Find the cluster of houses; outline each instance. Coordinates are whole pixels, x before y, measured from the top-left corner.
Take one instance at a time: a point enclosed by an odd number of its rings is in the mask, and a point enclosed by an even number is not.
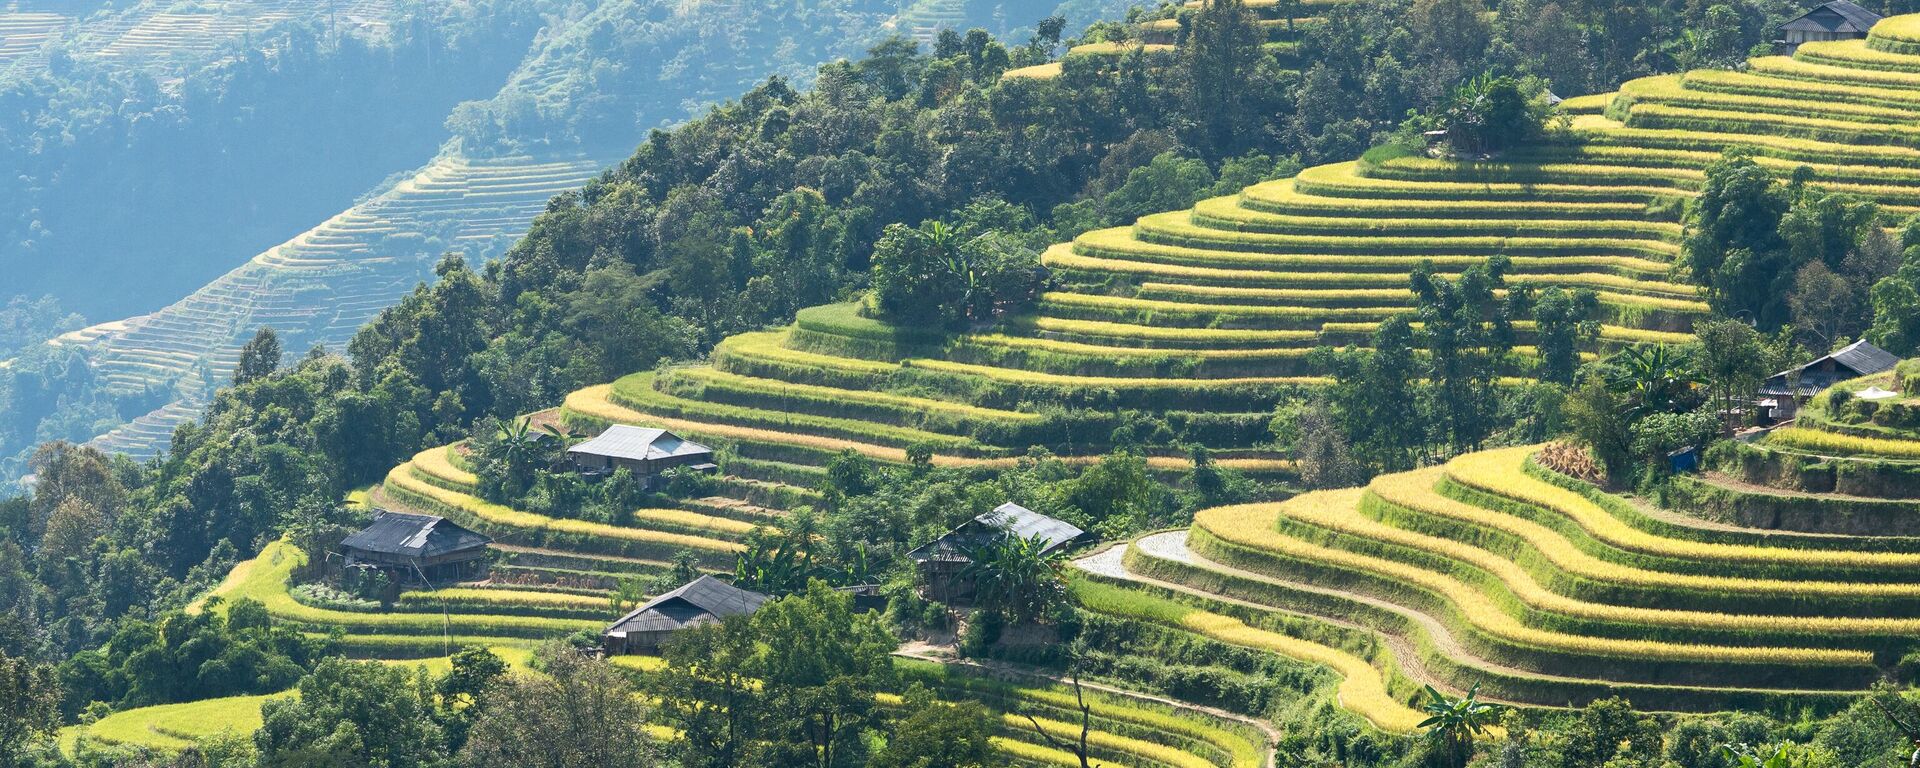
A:
[[[396,587],[433,588],[487,578],[491,539],[443,517],[378,510],[369,526],[343,539],[335,554],[340,573],[347,571],[380,571]],[[929,598],[961,604],[973,597],[972,584],[961,575],[970,563],[968,553],[1000,536],[1040,537],[1048,554],[1089,541],[1090,534],[1068,523],[1009,503],[972,519],[908,555],[919,569]],[[674,633],[757,611],[771,596],[737,587],[711,575],[705,575],[645,602],[611,624],[602,632],[603,650],[610,655],[655,653]],[[656,487],[667,470],[682,467],[701,472],[716,472],[712,449],[664,430],[617,426],[568,450],[575,467],[584,474],[605,475],[621,468],[630,469],[645,487]]]
[[[353,570],[378,570],[397,586],[430,588],[487,578],[490,538],[438,516],[378,511],[370,525],[342,540],[337,554],[342,568]],[[969,554],[1000,537],[1038,538],[1047,554],[1088,542],[1090,534],[1075,526],[1009,502],[964,523],[939,538],[909,552],[929,599],[963,605],[973,597],[974,586],[965,574],[971,562]],[[656,597],[621,617],[603,632],[603,647],[608,654],[652,653],[675,632],[755,612],[770,596],[736,587],[714,576],[705,576]],[[655,487],[668,470],[683,467],[696,472],[717,472],[711,448],[659,429],[613,426],[598,436],[572,447],[568,452],[579,472],[601,476],[622,468],[629,469],[647,488]],[[1860,341],[1764,380],[1754,404],[1762,424],[1792,419],[1801,403],[1837,382],[1890,371],[1900,359],[1865,341]]]

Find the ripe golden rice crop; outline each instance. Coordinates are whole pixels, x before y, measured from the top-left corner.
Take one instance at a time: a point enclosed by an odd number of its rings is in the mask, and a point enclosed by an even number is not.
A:
[[[1489,450],[1456,458],[1446,465],[1447,476],[1461,484],[1565,514],[1600,541],[1628,550],[1669,557],[1838,568],[1911,568],[1920,564],[1920,553],[1809,550],[1702,542],[1665,538],[1627,524],[1581,494],[1532,477],[1522,467],[1535,446]],[[1873,594],[1872,590],[1892,588],[1899,585],[1859,584],[1860,594]]]
[[[1920,597],[1920,584],[1870,585],[1852,582],[1827,582],[1711,576],[1650,571],[1605,560],[1583,551],[1554,529],[1520,517],[1458,501],[1436,492],[1433,486],[1443,475],[1435,468],[1377,478],[1368,490],[1382,501],[1411,510],[1491,527],[1519,538],[1564,571],[1600,581],[1660,588],[1784,595],[1860,596],[1866,586],[1892,590],[1892,594]],[[1467,562],[1500,577],[1522,600],[1545,610],[1598,619],[1688,627],[1761,630],[1789,628],[1808,633],[1907,635],[1920,633],[1920,619],[1832,618],[1736,615],[1714,612],[1661,610],[1598,605],[1570,599],[1543,588],[1520,566],[1487,550],[1455,540],[1405,531],[1356,514],[1303,516],[1298,519],[1364,536],[1397,543]]]
[[[1195,526],[1225,541],[1340,568],[1364,571],[1436,593],[1458,608],[1471,624],[1507,642],[1574,653],[1625,658],[1652,658],[1702,662],[1730,662],[1793,665],[1863,665],[1872,663],[1871,652],[1813,648],[1733,647],[1581,636],[1539,629],[1526,625],[1504,611],[1484,593],[1451,577],[1408,564],[1319,545],[1280,533],[1272,528],[1279,514],[1299,514],[1326,517],[1352,513],[1364,489],[1312,492],[1277,504],[1255,504],[1204,510],[1196,515]]]

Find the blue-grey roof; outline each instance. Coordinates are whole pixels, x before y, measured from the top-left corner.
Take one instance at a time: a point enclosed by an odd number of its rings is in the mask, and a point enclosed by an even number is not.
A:
[[[924,561],[939,553],[958,553],[992,539],[1010,534],[1024,539],[1041,538],[1045,551],[1051,551],[1075,542],[1087,533],[1083,530],[1069,523],[1032,511],[1014,503],[1009,502],[971,520],[932,542],[909,552],[909,557],[917,561]]]
[[[1811,395],[1841,380],[1876,374],[1894,369],[1900,361],[1898,357],[1866,341],[1862,340],[1802,365],[1774,374],[1763,383],[1759,393],[1769,395]],[[1831,374],[1817,374],[1809,370],[1828,360],[1832,361],[1838,370]],[[1789,389],[1788,380],[1797,373],[1802,375],[1797,387]]]
[[[1861,339],[1831,355],[1835,362],[1864,376],[1891,370],[1901,361],[1898,357]]]
[[[713,452],[710,448],[699,443],[683,439],[663,429],[638,427],[627,425],[612,425],[598,436],[571,447],[569,453],[642,461]]]
[[[1782,25],[1782,30],[1866,33],[1884,17],[1847,0],[1834,0],[1816,7],[1799,17]]]
[[[764,594],[736,587],[711,575],[703,575],[681,587],[660,595],[633,610],[607,628],[606,634],[623,636],[636,632],[670,631],[717,621],[732,616],[753,613],[770,598]]]
[[[431,558],[459,551],[483,548],[492,542],[490,538],[440,517],[387,511],[376,511],[372,524],[342,540],[342,547],[377,553],[408,557]]]

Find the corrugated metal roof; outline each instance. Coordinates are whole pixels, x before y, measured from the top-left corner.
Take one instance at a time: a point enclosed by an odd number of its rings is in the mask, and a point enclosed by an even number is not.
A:
[[[1835,32],[1842,31],[1867,32],[1884,17],[1847,0],[1835,0],[1814,8],[1801,16],[1782,25],[1782,30]]]
[[[638,607],[608,627],[606,634],[621,635],[635,632],[668,631],[712,622],[732,616],[753,613],[771,597],[764,594],[736,587],[711,575],[704,575],[681,587],[658,596]]]
[[[380,510],[376,512],[371,525],[343,539],[341,547],[371,552],[411,557],[431,558],[455,552],[484,547],[492,542],[490,538],[440,517]]]
[[[909,557],[917,561],[924,561],[935,553],[960,552],[989,540],[1010,533],[1025,539],[1042,538],[1047,552],[1066,545],[1085,535],[1085,531],[1069,523],[1032,511],[1017,504],[1009,502],[971,520],[939,538],[908,553]]]
[[[1898,357],[1862,339],[1830,355],[1838,363],[1864,376],[1891,370],[1897,366],[1900,361]]]
[[[1066,522],[1032,511],[1012,502],[1008,502],[977,518],[978,522],[1006,530],[1019,537],[1029,539],[1040,537],[1050,549],[1070,541],[1082,535],[1085,531]]]
[[[627,425],[612,425],[598,436],[573,446],[568,450],[569,454],[580,454],[641,461],[713,452],[708,446],[681,438],[665,430],[654,428],[644,428]]]

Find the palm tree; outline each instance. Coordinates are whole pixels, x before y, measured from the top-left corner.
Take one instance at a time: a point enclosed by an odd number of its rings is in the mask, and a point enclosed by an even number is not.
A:
[[[1681,399],[1701,380],[1693,365],[1690,356],[1678,348],[1663,344],[1632,346],[1616,357],[1616,369],[1608,378],[1609,387],[1615,391],[1627,394],[1634,400],[1633,415],[1678,411],[1682,406]]]
[[[498,452],[495,457],[511,466],[520,466],[531,458],[537,447],[537,436],[532,432],[530,419],[507,420],[494,416],[497,441],[494,449]]]
[[[1452,698],[1440,692],[1431,685],[1424,687],[1429,699],[1423,708],[1430,716],[1417,725],[1428,730],[1429,735],[1439,743],[1442,753],[1453,768],[1464,768],[1473,756],[1475,738],[1491,727],[1507,707],[1500,704],[1480,701],[1477,697],[1479,686],[1477,682],[1463,698]]]
[[[1013,623],[1032,621],[1047,615],[1066,594],[1061,552],[1047,552],[1048,542],[1042,536],[1024,537],[1008,534],[967,549],[965,553],[969,560],[959,576],[964,580],[971,580],[976,586],[976,601],[984,607],[1002,612]]]
[[[555,453],[550,457],[549,462],[552,467],[557,468],[565,467],[568,462],[568,451],[584,439],[585,435],[566,425],[543,424],[541,428],[543,434],[552,439],[555,447]]]

